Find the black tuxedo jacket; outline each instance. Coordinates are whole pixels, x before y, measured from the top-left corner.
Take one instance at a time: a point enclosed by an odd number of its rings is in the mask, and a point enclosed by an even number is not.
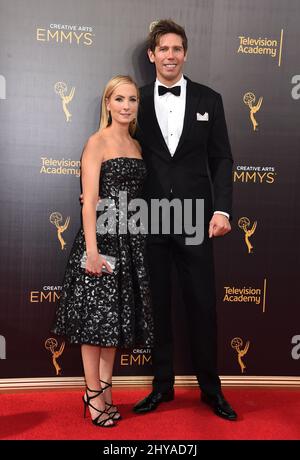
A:
[[[232,197],[232,158],[221,95],[203,85],[193,82],[187,78],[186,107],[182,134],[175,153],[172,157],[165,142],[156,117],[154,103],[154,83],[143,87],[140,91],[141,97],[138,118],[137,138],[141,144],[143,157],[146,163],[148,174],[144,186],[143,194],[146,200],[153,198],[171,198],[187,199],[204,198],[210,204],[206,206],[206,217],[211,218],[211,213],[215,210],[224,211],[231,215]]]

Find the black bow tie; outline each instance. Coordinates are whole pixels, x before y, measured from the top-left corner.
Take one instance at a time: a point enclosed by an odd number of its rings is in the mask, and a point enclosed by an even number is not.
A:
[[[170,87],[170,88],[163,86],[159,85],[158,88],[158,92],[159,96],[166,94],[168,91],[176,96],[180,96],[181,90],[181,86]]]

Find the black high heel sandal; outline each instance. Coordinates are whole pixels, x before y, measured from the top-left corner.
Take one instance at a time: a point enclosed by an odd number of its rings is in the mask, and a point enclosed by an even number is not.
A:
[[[109,412],[107,410],[106,412],[112,417],[110,418],[114,421],[118,421],[122,419],[122,417],[119,411],[118,410],[117,406],[112,403],[104,402],[109,411],[112,407],[113,408],[117,409]],[[111,384],[100,379],[100,382],[106,385],[107,386],[102,387],[102,389],[104,392],[107,388],[112,387],[112,384]]]
[[[97,426],[107,428],[116,426],[111,414],[110,414],[105,410],[102,411],[93,406],[90,402],[90,400],[91,400],[102,394],[104,391],[103,389],[99,390],[92,390],[87,387],[86,386],[87,390],[82,398],[84,405],[84,411],[83,416],[85,419],[86,415],[86,411],[89,406],[100,414],[93,419],[92,418],[92,423]],[[108,417],[102,420],[98,420],[105,413]],[[94,393],[96,394],[92,396],[88,395],[87,391]],[[107,424],[106,423],[112,419],[113,423]]]

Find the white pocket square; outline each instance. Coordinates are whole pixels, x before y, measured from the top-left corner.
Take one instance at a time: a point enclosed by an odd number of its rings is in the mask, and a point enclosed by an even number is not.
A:
[[[203,115],[199,113],[197,113],[197,121],[207,121],[209,120],[209,116],[207,112],[206,111]]]

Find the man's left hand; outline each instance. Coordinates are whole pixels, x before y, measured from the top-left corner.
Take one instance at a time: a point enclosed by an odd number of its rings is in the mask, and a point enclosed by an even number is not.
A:
[[[221,214],[214,214],[210,222],[209,227],[209,238],[220,236],[222,236],[226,234],[231,231],[231,226],[228,218],[225,216]]]

